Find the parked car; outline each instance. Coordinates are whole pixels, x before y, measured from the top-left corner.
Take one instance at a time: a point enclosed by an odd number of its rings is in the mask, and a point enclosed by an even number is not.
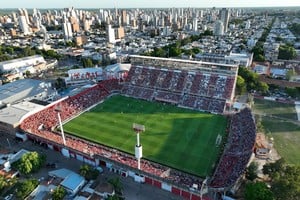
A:
[[[54,168],[52,169],[57,168],[57,164],[55,163],[48,163],[47,162],[46,167],[50,168]]]

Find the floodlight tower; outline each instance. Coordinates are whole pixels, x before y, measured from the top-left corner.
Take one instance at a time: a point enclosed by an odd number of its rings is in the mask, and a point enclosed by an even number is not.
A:
[[[145,131],[145,126],[143,125],[138,124],[134,123],[133,124],[133,129],[135,132],[137,136],[137,142],[135,146],[135,157],[137,158],[138,166],[139,171],[140,169],[140,161],[142,157],[142,145],[140,143],[140,139],[139,134]]]
[[[59,123],[62,137],[63,143],[65,146],[66,144],[65,135],[64,134],[63,127],[60,114],[61,110],[61,107],[59,106],[58,105],[55,109],[56,113],[57,111],[58,119]]]

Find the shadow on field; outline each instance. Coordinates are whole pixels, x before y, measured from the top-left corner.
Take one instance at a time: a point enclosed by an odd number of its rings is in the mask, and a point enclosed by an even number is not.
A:
[[[118,96],[113,96],[107,99],[101,104],[100,104],[92,109],[91,111],[97,112],[101,112],[120,113],[120,111],[124,113],[140,113],[149,114],[162,113],[162,115],[168,113],[202,113],[209,114],[211,113],[202,112],[188,109],[180,108],[174,105],[169,104],[160,102],[151,102],[144,100],[121,96],[122,95],[116,95]]]
[[[300,130],[300,125],[295,124],[291,122],[283,121],[285,120],[274,119],[266,117],[263,117],[262,120],[262,124],[264,128],[268,133],[269,131],[273,133],[280,132],[295,132],[295,131],[299,132]]]
[[[225,134],[226,120],[218,115],[212,117],[194,118],[180,118],[173,121],[172,129],[156,154],[149,157],[148,159],[154,159],[155,161],[171,167],[177,169],[184,171],[188,173],[203,177],[212,173],[212,166],[216,164],[215,161],[219,154],[220,149],[216,148],[215,141],[218,134]],[[143,148],[149,148],[144,143]]]
[[[294,113],[275,113],[277,114],[272,114],[275,116],[280,118],[284,118],[294,120],[298,120],[297,115]]]

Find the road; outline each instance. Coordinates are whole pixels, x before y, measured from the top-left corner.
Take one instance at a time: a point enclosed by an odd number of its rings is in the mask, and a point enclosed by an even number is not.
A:
[[[117,175],[117,174],[110,172],[106,169],[104,169],[104,173],[100,175],[103,179],[107,180],[114,177],[118,176],[123,184],[123,192],[125,199],[134,200],[151,200],[155,199],[164,200],[178,200],[183,199],[179,196],[175,195],[171,193],[146,184],[141,184],[134,182],[130,176],[125,178]],[[46,162],[53,163],[57,163],[57,168],[66,168],[74,171],[75,172],[79,172],[80,166],[85,163],[72,158],[67,158],[58,152],[42,147],[29,141],[23,142],[16,142],[13,136],[8,136],[0,135],[0,145],[1,149],[7,148],[11,151],[17,151],[23,148],[32,151],[36,151],[44,154],[48,157]],[[48,175],[48,171],[54,170],[45,167],[38,172],[31,176],[38,179],[42,177],[46,178]],[[10,148],[7,141],[8,138],[10,145]]]

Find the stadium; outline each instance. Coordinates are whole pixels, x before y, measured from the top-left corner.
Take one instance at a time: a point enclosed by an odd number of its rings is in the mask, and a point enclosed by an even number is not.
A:
[[[20,127],[28,136],[30,140],[60,152],[67,157],[74,158],[95,166],[101,165],[120,175],[133,177],[135,181],[150,184],[178,195],[186,199],[201,199],[205,190],[222,191],[233,186],[244,171],[252,153],[255,140],[255,123],[249,107],[237,112],[231,112],[238,69],[236,65],[231,65],[139,56],[131,56],[131,67],[128,73],[122,74],[123,79],[113,79],[105,80],[75,95],[66,97],[48,105],[42,110],[33,114],[22,121]]]

